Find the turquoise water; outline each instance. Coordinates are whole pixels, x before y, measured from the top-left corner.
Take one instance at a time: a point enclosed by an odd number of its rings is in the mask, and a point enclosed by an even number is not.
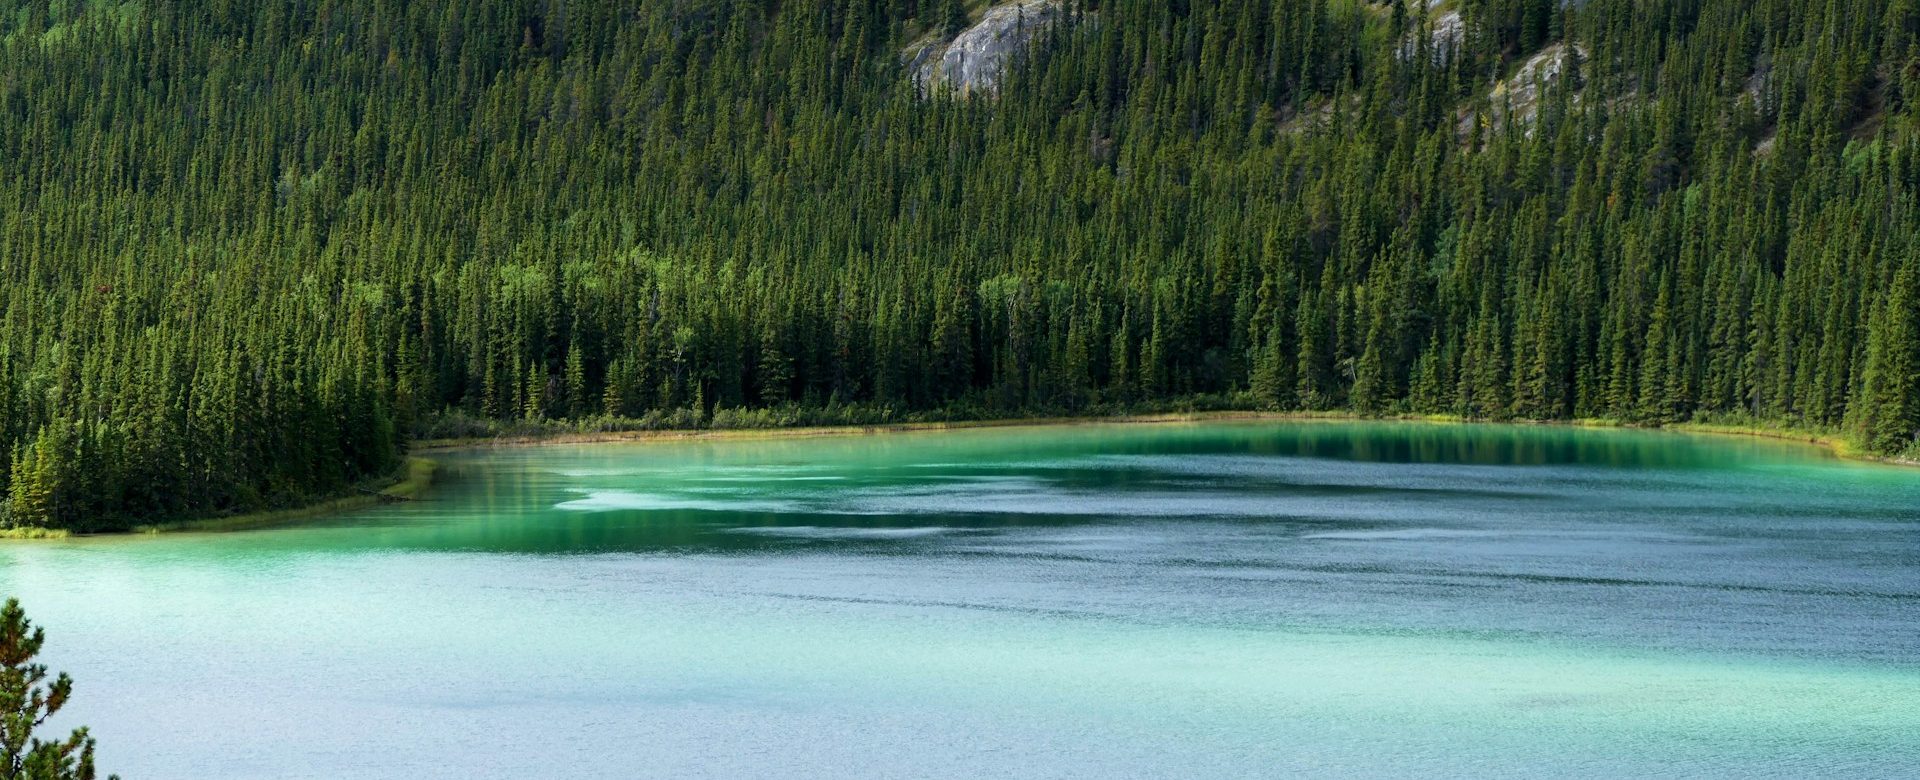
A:
[[[1920,471],[1842,462],[1811,448],[1759,440],[1557,428],[1340,423],[1228,423],[1003,429],[878,436],[553,447],[448,455],[431,498],[280,531],[0,544],[0,585],[50,631],[45,657],[79,681],[71,719],[94,727],[104,768],[134,778],[395,777],[1334,777],[1920,776]]]

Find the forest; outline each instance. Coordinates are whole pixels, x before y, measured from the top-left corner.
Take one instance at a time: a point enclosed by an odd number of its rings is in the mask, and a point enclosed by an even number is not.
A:
[[[1920,2],[1905,0],[1059,0],[1062,13],[1011,61],[996,90],[963,93],[916,81],[904,53],[915,42],[961,30],[988,9],[974,0],[0,0],[0,527],[112,531],[158,520],[300,505],[392,474],[411,440],[524,422],[605,427],[685,427],[1099,413],[1176,406],[1657,424],[1724,419],[1839,433],[1873,454],[1915,453],[1920,387]]]

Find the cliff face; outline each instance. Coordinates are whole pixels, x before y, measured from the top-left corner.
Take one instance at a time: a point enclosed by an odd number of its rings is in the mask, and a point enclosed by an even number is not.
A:
[[[1587,56],[1586,49],[1577,45],[1571,47],[1556,43],[1546,47],[1525,61],[1511,78],[1496,83],[1489,93],[1489,107],[1485,118],[1490,129],[1501,129],[1510,121],[1518,123],[1530,136],[1539,112],[1543,92],[1557,81],[1565,68],[1582,60]],[[1463,137],[1472,131],[1473,116],[1463,116],[1460,131]],[[1577,103],[1583,98],[1577,91],[1570,98]]]
[[[989,9],[977,23],[948,42],[929,41],[908,52],[908,63],[918,84],[929,94],[951,89],[959,95],[996,92],[1001,73],[1011,59],[1047,27],[1065,18],[1062,0],[1016,0]]]

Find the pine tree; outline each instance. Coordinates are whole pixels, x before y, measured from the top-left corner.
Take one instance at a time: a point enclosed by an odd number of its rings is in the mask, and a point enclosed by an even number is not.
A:
[[[1920,262],[1910,253],[1896,275],[1888,295],[1880,305],[1869,332],[1861,402],[1857,426],[1868,447],[1874,452],[1899,453],[1910,449],[1920,437]]]
[[[91,780],[95,779],[94,757],[95,741],[82,726],[63,739],[44,741],[32,734],[63,709],[72,695],[73,682],[65,672],[49,681],[46,665],[33,662],[45,643],[45,630],[32,625],[17,599],[9,599],[0,610],[0,775],[25,780]]]
[[[938,16],[940,20],[940,28],[946,37],[950,38],[959,34],[971,26],[971,20],[965,4],[962,0],[937,0],[941,9]]]

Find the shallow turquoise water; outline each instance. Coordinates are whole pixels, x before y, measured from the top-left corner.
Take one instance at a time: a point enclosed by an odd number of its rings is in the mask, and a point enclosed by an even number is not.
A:
[[[449,456],[432,498],[281,531],[0,545],[0,586],[50,630],[47,659],[79,680],[73,719],[93,725],[104,767],[128,777],[763,777],[1784,776],[1920,777],[1920,472],[1839,461],[1811,448],[1762,441],[1627,431],[1360,423],[1242,423],[1007,429],[881,436],[539,448]]]

